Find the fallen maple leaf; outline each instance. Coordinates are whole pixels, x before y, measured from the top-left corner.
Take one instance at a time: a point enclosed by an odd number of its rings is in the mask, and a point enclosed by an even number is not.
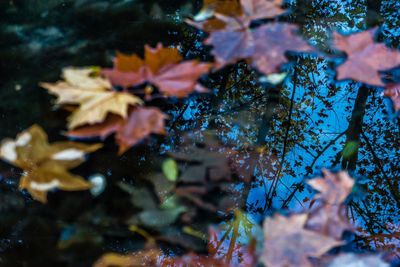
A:
[[[309,217],[306,224],[306,228],[315,232],[321,233],[326,236],[329,236],[335,239],[340,240],[344,231],[349,230],[354,230],[354,228],[351,224],[346,214],[346,206],[339,204],[323,204],[323,205],[313,210],[309,213]]]
[[[209,63],[201,63],[195,60],[184,61],[177,48],[164,47],[159,43],[156,48],[152,48],[146,44],[145,49],[145,55],[143,60],[136,55],[126,55],[118,53],[114,61],[114,69],[105,69],[101,72],[110,80],[113,85],[126,87],[139,85],[144,82],[148,82],[156,86],[162,94],[169,96],[185,97],[194,91],[203,92],[206,90],[196,82],[200,76],[208,72],[211,66]]]
[[[393,103],[393,104],[395,111],[399,111],[400,109],[400,84],[389,84],[391,85],[387,85],[384,92],[384,96],[390,97]]]
[[[226,65],[234,63],[241,59],[245,59],[262,73],[266,74],[270,74],[275,72],[279,72],[279,66],[288,61],[285,55],[287,51],[293,51],[310,52],[314,49],[306,43],[301,37],[296,34],[298,27],[293,24],[276,22],[278,23],[270,23],[259,27],[255,29],[236,30],[232,30],[212,32],[205,43],[213,46],[212,54],[216,57],[216,67],[220,68]]]
[[[261,19],[273,18],[280,15],[286,11],[281,8],[283,4],[283,0],[242,0],[238,1],[224,0],[205,0],[201,12],[195,16],[194,21],[188,19],[186,22],[191,25],[207,32],[222,30],[244,29],[250,26],[251,21]]]
[[[333,204],[341,204],[347,197],[351,192],[354,185],[354,179],[351,178],[346,171],[342,171],[335,174],[327,170],[323,170],[324,178],[320,177],[315,179],[309,180],[306,182],[310,185],[315,189],[321,193],[316,195],[316,198],[322,199],[324,203]]]
[[[65,68],[62,75],[65,80],[53,84],[49,83],[41,83],[41,86],[47,89],[50,93],[54,94],[58,97],[57,104],[69,104],[80,105],[73,112],[69,118],[68,128],[72,129],[85,124],[95,124],[103,121],[109,113],[120,115],[126,118],[129,105],[137,105],[142,104],[141,99],[128,93],[115,91],[111,90],[111,85],[108,80],[98,76],[98,71],[92,68]]]
[[[324,178],[318,178],[307,181],[312,187],[320,192],[320,193],[316,195],[316,199],[322,200],[322,204],[310,212],[308,220],[306,224],[306,228],[336,239],[340,239],[344,230],[352,230],[353,228],[348,219],[346,213],[346,207],[342,204],[351,192],[354,185],[354,180],[344,171],[334,174],[327,170],[323,170]]]
[[[289,217],[285,217],[281,215],[276,215],[271,218],[267,218],[264,222],[264,248],[261,256],[261,260],[266,266],[283,267],[289,267],[293,266],[300,267],[312,267],[311,263],[308,261],[308,257],[320,257],[331,249],[342,244],[342,243],[332,238],[304,229],[307,218],[307,214],[297,214]]]
[[[346,61],[337,68],[337,80],[350,79],[374,86],[384,86],[380,76],[379,71],[383,71],[391,69],[400,65],[400,52],[397,50],[388,48],[384,43],[374,43],[374,36],[376,32],[376,28],[347,36],[334,33],[334,44],[337,49],[344,51],[347,55]]]
[[[102,146],[99,144],[89,145],[73,142],[56,142],[52,144],[48,143],[47,136],[41,127],[34,125],[18,135],[15,141],[11,139],[7,139],[3,140],[0,148],[0,157],[4,160],[24,170],[25,171],[20,180],[20,189],[27,189],[34,199],[43,202],[47,202],[47,192],[56,188],[69,191],[84,190],[88,189],[92,186],[81,177],[69,173],[68,170],[77,166],[84,162],[86,153],[95,151]]]
[[[83,126],[74,130],[69,131],[68,135],[73,137],[82,138],[100,137],[100,138],[104,139],[114,132],[116,140],[119,145],[119,154],[122,154],[131,147],[139,142],[151,134],[165,134],[165,120],[167,116],[157,108],[153,107],[143,107],[139,106],[134,108],[130,111],[127,119],[123,119],[122,117],[113,115],[108,117],[103,123],[93,125]]]

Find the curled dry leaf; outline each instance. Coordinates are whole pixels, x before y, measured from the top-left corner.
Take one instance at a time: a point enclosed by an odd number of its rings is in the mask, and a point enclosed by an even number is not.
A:
[[[153,107],[144,107],[140,106],[131,109],[126,120],[121,117],[113,115],[108,117],[103,123],[92,125],[84,126],[68,132],[69,136],[80,138],[86,138],[99,137],[103,139],[111,134],[115,133],[116,140],[119,145],[119,154],[122,154],[130,148],[151,134],[165,134],[165,119],[167,119],[167,115],[162,112],[157,108]]]
[[[287,51],[311,52],[314,49],[306,43],[301,37],[296,34],[298,28],[296,25],[287,23],[270,23],[251,30],[247,29],[238,31],[234,30],[212,32],[205,43],[213,46],[212,54],[215,56],[217,68],[234,63],[242,59],[246,59],[256,68],[262,73],[267,74],[279,72],[279,67],[288,61],[285,55]]]
[[[67,104],[80,105],[73,112],[68,119],[68,127],[72,129],[85,124],[95,124],[103,121],[109,113],[119,115],[125,118],[127,115],[128,109],[130,105],[138,105],[142,103],[141,99],[128,93],[115,91],[111,90],[111,85],[108,80],[98,76],[99,72],[95,69],[91,68],[65,68],[62,75],[65,80],[54,83],[41,83],[41,86],[45,88],[58,97],[57,104]]]
[[[69,191],[82,190],[90,189],[91,185],[81,177],[69,173],[68,170],[73,168],[85,161],[85,154],[91,152],[95,151],[102,146],[99,144],[89,145],[73,142],[57,142],[49,144],[46,134],[41,127],[35,125],[19,134],[15,140],[9,139],[2,140],[0,151],[0,157],[4,160],[24,170],[24,174],[20,180],[20,189],[27,189],[34,199],[43,202],[47,202],[47,192],[56,188]]]
[[[261,256],[261,260],[266,266],[305,267],[310,267],[312,266],[307,257],[320,257],[331,249],[342,244],[342,243],[330,237],[305,229],[304,228],[307,218],[307,214],[299,214],[286,217],[279,215],[275,215],[274,217],[265,219],[263,227],[265,240],[263,252]]]
[[[136,55],[126,55],[118,53],[114,61],[114,65],[113,69],[105,69],[101,72],[110,80],[113,85],[126,87],[139,85],[146,82],[156,85],[160,92],[167,96],[185,97],[194,91],[204,92],[204,88],[196,82],[200,76],[208,72],[211,65],[207,63],[201,63],[195,60],[184,61],[177,48],[168,47],[164,47],[159,43],[156,48],[152,48],[146,44],[144,59],[142,59]]]
[[[388,97],[392,100],[395,111],[399,111],[400,109],[400,84],[389,84],[391,85],[387,85],[384,92],[384,95]]]
[[[344,51],[347,55],[347,60],[337,68],[338,75],[337,76],[337,80],[350,79],[374,86],[384,86],[380,76],[379,71],[383,71],[391,69],[400,65],[400,52],[397,50],[388,48],[384,43],[374,43],[374,36],[376,32],[376,28],[347,36],[334,33],[334,44],[337,49]]]
[[[310,180],[307,183],[309,184],[320,193],[316,195],[317,199],[321,200],[321,204],[310,211],[309,217],[306,224],[306,228],[339,240],[345,230],[352,230],[353,228],[348,219],[346,212],[346,207],[343,203],[351,192],[354,185],[354,180],[344,170],[335,174],[327,170],[323,170],[324,178],[318,178]]]

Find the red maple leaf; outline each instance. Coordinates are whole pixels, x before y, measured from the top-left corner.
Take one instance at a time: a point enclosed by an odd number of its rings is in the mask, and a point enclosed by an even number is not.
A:
[[[212,54],[216,57],[216,66],[219,68],[229,64],[237,62],[238,60],[245,59],[262,73],[267,74],[278,72],[280,66],[288,61],[285,55],[287,51],[313,51],[313,48],[307,44],[308,43],[295,33],[298,29],[297,25],[286,23],[270,23],[254,29],[229,30],[223,31],[212,32],[205,43],[213,46]]]
[[[200,76],[208,72],[211,66],[209,63],[201,63],[196,60],[192,60],[184,61],[177,48],[168,47],[164,47],[159,43],[156,48],[152,48],[146,44],[144,59],[142,59],[136,55],[126,55],[118,53],[114,61],[114,67],[111,69],[105,69],[101,72],[111,81],[112,85],[126,87],[139,85],[145,82],[150,83],[158,88],[161,93],[168,96],[184,97],[195,91],[203,92],[206,90],[196,82]]]
[[[157,108],[153,107],[143,107],[139,106],[132,109],[129,114],[128,118],[126,120],[119,116],[115,115],[111,115],[102,123],[80,127],[76,129],[69,131],[68,135],[72,137],[83,138],[88,138],[99,137],[104,139],[114,132],[116,140],[119,145],[119,154],[123,154],[127,150],[151,134],[165,134],[165,120],[167,116]]]
[[[375,43],[374,38],[376,28],[347,36],[334,33],[334,44],[337,49],[344,51],[347,55],[347,60],[337,68],[338,75],[337,76],[337,80],[350,79],[374,86],[384,86],[380,76],[379,71],[383,71],[391,69],[400,65],[400,52],[396,50],[388,48],[384,43]]]
[[[399,111],[400,109],[400,84],[390,84],[386,86],[384,93],[384,95],[391,98],[395,111]]]

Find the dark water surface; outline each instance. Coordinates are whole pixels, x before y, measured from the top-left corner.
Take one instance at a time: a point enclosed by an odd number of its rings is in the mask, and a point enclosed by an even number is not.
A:
[[[134,205],[145,196],[155,201],[164,187],[153,185],[161,173],[161,163],[178,152],[185,155],[178,161],[183,178],[179,186],[195,185],[208,190],[201,198],[204,206],[200,208],[192,198],[182,198],[188,214],[174,223],[165,222],[167,216],[142,223],[145,230],[156,236],[164,236],[159,245],[172,254],[189,250],[204,251],[206,242],[197,235],[207,232],[208,225],[230,220],[232,207],[246,211],[249,219],[255,224],[274,212],[296,212],[305,208],[305,199],[313,197],[313,191],[304,183],[304,179],[320,175],[322,167],[334,170],[347,169],[359,183],[348,205],[352,220],[368,235],[399,232],[389,226],[399,225],[400,121],[393,112],[390,101],[381,96],[382,90],[349,81],[336,82],[333,65],[339,62],[311,56],[290,55],[291,61],[281,69],[289,74],[281,85],[273,86],[259,81],[259,75],[241,62],[203,78],[201,82],[213,91],[206,95],[195,95],[183,100],[153,101],[170,116],[167,127],[169,136],[152,136],[119,158],[112,138],[107,139],[105,148],[94,154],[73,172],[87,177],[98,172],[107,178],[107,187],[101,195],[94,197],[88,192],[52,192],[46,205],[33,201],[27,193],[18,191],[18,181],[21,171],[2,163],[0,169],[0,266],[90,266],[99,256],[108,251],[125,252],[143,249],[146,239],[127,228],[126,221],[136,223],[138,214],[146,203]],[[68,66],[110,66],[115,51],[142,53],[144,44],[180,45],[185,57],[211,60],[208,48],[200,45],[205,35],[184,24],[183,19],[198,12],[202,1],[104,0],[93,1],[87,0],[64,1],[58,0],[0,1],[0,113],[1,119],[0,138],[11,137],[35,123],[45,128],[51,141],[66,139],[61,134],[65,129],[66,111],[53,109],[53,98],[37,85],[42,81],[57,81],[62,68]],[[291,12],[282,19],[300,24],[303,36],[327,53],[332,30],[350,33],[380,26],[379,40],[398,49],[400,38],[400,0],[349,0],[294,0],[287,2]],[[209,171],[225,164],[223,155],[230,149],[241,151],[239,165],[247,180],[235,178],[233,183],[220,179]],[[380,245],[361,235],[361,231],[348,238],[353,251],[373,250]],[[121,182],[143,191],[141,195],[130,194],[119,186]],[[396,70],[386,76],[388,80],[400,82],[400,72]],[[399,238],[389,241],[399,249]],[[255,153],[262,146],[264,154]],[[214,152],[208,152],[207,147],[212,147]]]

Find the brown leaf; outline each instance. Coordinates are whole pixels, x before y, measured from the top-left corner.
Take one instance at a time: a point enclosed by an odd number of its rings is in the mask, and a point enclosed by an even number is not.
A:
[[[322,201],[321,205],[313,209],[310,213],[306,226],[306,228],[337,239],[340,239],[344,230],[352,230],[353,228],[347,217],[345,205],[342,204],[351,192],[354,185],[354,180],[344,171],[334,174],[327,170],[323,170],[324,178],[318,178],[307,181],[312,187],[320,192],[314,197]]]
[[[67,171],[73,168],[85,161],[85,154],[91,152],[95,151],[102,146],[99,144],[89,145],[73,142],[57,142],[49,145],[46,134],[41,127],[34,125],[27,130],[19,134],[15,140],[7,139],[3,140],[0,150],[0,157],[4,160],[26,171],[20,180],[20,189],[27,189],[34,199],[43,202],[47,201],[47,192],[56,188],[69,191],[84,190],[88,189],[92,186],[80,176],[73,175]]]
[[[346,212],[346,206],[341,204],[324,204],[310,212],[309,217],[306,224],[306,228],[322,234],[326,236],[329,236],[335,239],[340,240],[344,231],[347,230],[355,230],[349,221]]]
[[[210,64],[206,63],[201,63],[195,60],[191,60],[182,62],[182,58],[177,48],[164,47],[159,43],[155,49],[145,45],[145,56],[144,60],[140,59],[137,55],[126,55],[118,53],[114,61],[114,69],[104,69],[102,72],[111,82],[114,85],[126,87],[139,85],[144,82],[148,82],[158,87],[159,91],[165,95],[169,96],[184,97],[194,91],[198,91],[201,87],[198,86],[197,81],[201,75],[207,73],[210,68]]]
[[[287,23],[269,23],[253,30],[227,31],[220,31],[211,33],[209,38],[204,43],[214,46],[212,52],[216,59],[216,66],[219,68],[229,64],[234,63],[242,59],[246,59],[256,68],[262,73],[267,74],[278,72],[280,65],[288,61],[285,55],[286,51],[313,51],[313,48],[308,45],[303,39],[296,34],[298,27],[295,25]]]
[[[369,30],[347,36],[343,36],[337,33],[334,33],[334,44],[336,48],[345,52],[348,56],[346,61],[337,68],[338,73],[337,78],[338,80],[349,79],[376,86],[384,86],[380,76],[379,71],[383,71],[391,69],[400,65],[400,52],[397,50],[388,48],[384,43],[374,43],[374,36],[377,28],[373,29]]]
[[[117,116],[109,116],[105,122],[91,126],[84,126],[68,132],[68,135],[74,137],[83,138],[100,137],[104,139],[110,134],[115,133],[116,140],[119,145],[119,154],[123,154],[127,150],[151,134],[165,134],[165,120],[167,116],[157,108],[153,107],[136,107],[131,110],[126,120]]]
[[[400,109],[400,84],[389,84],[391,85],[387,85],[384,92],[384,95],[391,98],[395,111],[399,111]]]
[[[261,256],[261,260],[266,266],[287,267],[295,266],[298,267],[312,267],[311,263],[308,261],[308,257],[320,257],[334,247],[341,245],[342,243],[331,238],[305,229],[304,228],[307,218],[307,214],[300,214],[287,217],[278,214],[271,218],[267,218],[264,222],[264,235],[265,239],[263,252]]]
[[[342,171],[335,174],[327,170],[323,170],[324,178],[320,177],[315,179],[309,180],[306,182],[310,185],[315,189],[321,193],[316,195],[316,198],[322,199],[324,203],[333,204],[341,204],[347,197],[351,192],[354,185],[354,180],[350,177],[346,171]]]

